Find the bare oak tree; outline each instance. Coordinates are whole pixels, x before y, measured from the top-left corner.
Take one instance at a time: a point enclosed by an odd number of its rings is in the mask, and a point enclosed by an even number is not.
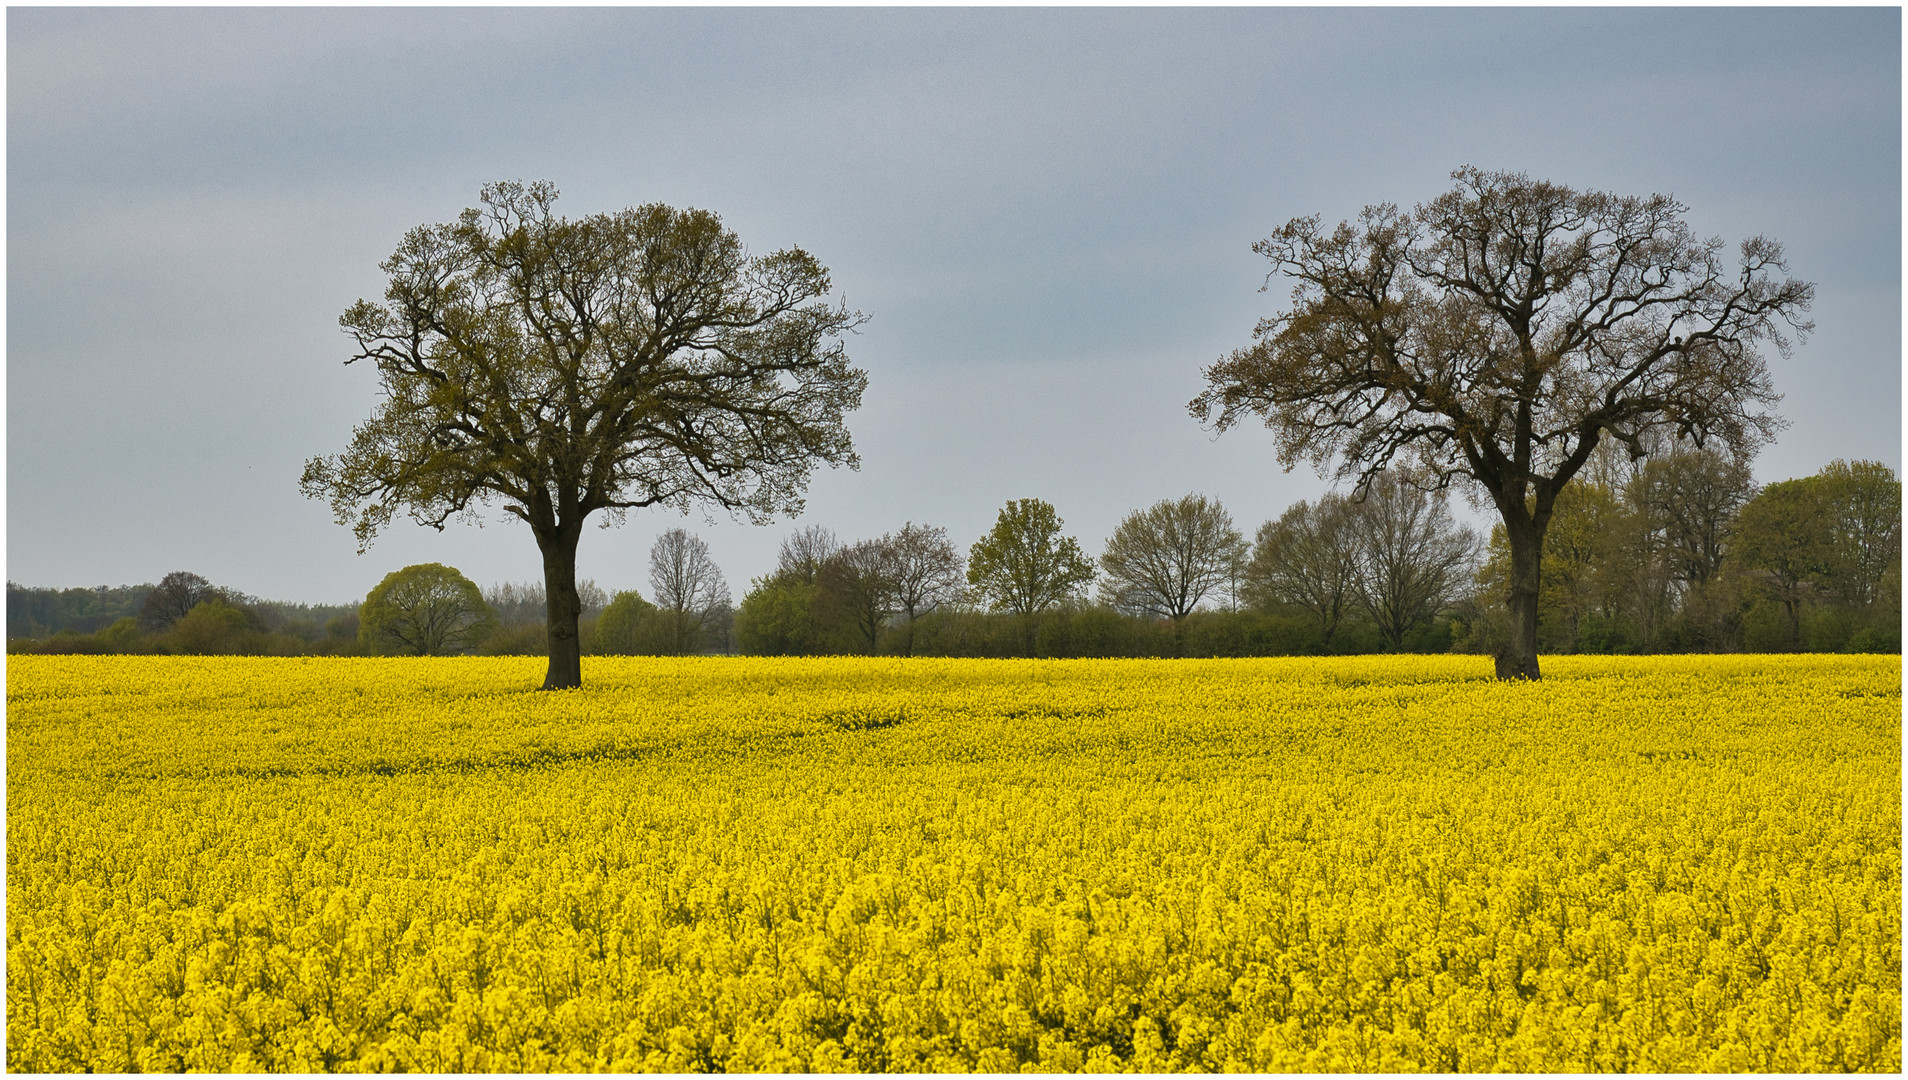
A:
[[[1317,619],[1324,642],[1328,645],[1347,611],[1357,602],[1359,562],[1349,523],[1350,504],[1341,494],[1329,493],[1312,505],[1302,500],[1290,506],[1278,519],[1265,523],[1257,533],[1250,558],[1242,573],[1242,591],[1248,607],[1264,608],[1283,603],[1303,609]]]
[[[1246,551],[1244,540],[1222,505],[1195,493],[1176,500],[1164,500],[1146,509],[1133,512],[1116,527],[1099,562],[1106,577],[1100,588],[1117,609],[1172,619],[1176,630],[1197,605],[1231,580]]]
[[[1429,624],[1443,606],[1452,601],[1474,567],[1479,547],[1476,535],[1451,519],[1444,492],[1428,493],[1388,474],[1380,474],[1369,483],[1362,500],[1349,504],[1345,534],[1351,540],[1358,569],[1356,595],[1386,642],[1394,649],[1403,647],[1406,636],[1417,627]]]
[[[904,654],[912,654],[915,620],[959,596],[964,582],[965,562],[943,527],[916,526],[908,521],[897,533],[884,535],[880,542],[887,551],[894,601],[908,622]]]
[[[581,680],[576,551],[585,520],[602,510],[614,524],[629,508],[712,504],[764,523],[778,512],[796,512],[815,463],[857,464],[844,416],[859,406],[867,376],[850,365],[840,341],[863,317],[831,302],[827,269],[798,247],[753,257],[712,212],[653,204],[571,221],[553,214],[554,186],[493,183],[457,222],[414,228],[381,268],[390,276],[384,305],[359,300],[340,320],[363,359],[378,369],[384,398],[342,455],[310,459],[300,482],[305,495],[328,499],[341,523],[354,522],[361,552],[400,508],[434,528],[495,498],[530,527],[543,556],[550,657],[545,689],[578,686]]]
[[[660,534],[652,547],[650,557],[650,579],[656,606],[666,627],[671,651],[678,655],[700,651],[707,630],[730,608],[730,594],[722,574],[711,558],[706,542],[679,527]]]
[[[1288,470],[1303,459],[1365,485],[1397,459],[1434,487],[1469,479],[1501,517],[1511,552],[1509,641],[1496,658],[1499,678],[1538,678],[1537,618],[1542,542],[1558,494],[1606,437],[1639,454],[1658,431],[1702,446],[1713,438],[1745,457],[1772,436],[1781,421],[1762,409],[1778,401],[1758,347],[1765,341],[1787,356],[1791,332],[1804,335],[1813,286],[1771,274],[1786,269],[1779,243],[1759,236],[1742,242],[1736,268],[1726,266],[1721,239],[1698,239],[1682,219],[1687,207],[1668,196],[1618,196],[1467,167],[1455,172],[1456,188],[1407,214],[1390,204],[1367,206],[1358,220],[1324,231],[1317,216],[1294,219],[1253,248],[1294,281],[1290,310],[1259,322],[1253,343],[1205,369],[1208,388],[1189,404],[1193,415],[1223,431],[1255,414],[1277,433],[1279,459]]]
[[[823,616],[852,625],[869,653],[876,652],[882,627],[897,609],[896,589],[890,553],[885,544],[877,540],[864,540],[837,550],[822,562],[816,578],[818,588],[816,602]]]

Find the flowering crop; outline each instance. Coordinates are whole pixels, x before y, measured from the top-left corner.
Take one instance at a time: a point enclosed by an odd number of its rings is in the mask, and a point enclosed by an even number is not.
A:
[[[7,1066],[14,1070],[1388,1070],[1899,1071],[1901,1065],[1900,660],[1870,657],[1546,658],[1542,684],[1496,683],[1474,658],[1110,661],[587,658],[583,690],[533,693],[542,660],[11,657],[7,670]]]

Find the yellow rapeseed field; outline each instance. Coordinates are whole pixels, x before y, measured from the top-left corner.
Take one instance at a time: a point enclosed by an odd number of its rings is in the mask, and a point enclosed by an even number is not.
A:
[[[13,1070],[1675,1070],[1898,1071],[1901,1066],[1901,667],[1897,657],[1548,658],[1538,685],[1494,683],[1485,659],[1444,657],[1183,661],[987,661],[860,659],[586,659],[582,691],[538,694],[543,661],[9,656],[7,672],[7,1066]]]

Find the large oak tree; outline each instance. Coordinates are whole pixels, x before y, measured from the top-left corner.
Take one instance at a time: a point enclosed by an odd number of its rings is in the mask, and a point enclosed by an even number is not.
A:
[[[309,460],[300,485],[305,494],[329,500],[342,523],[353,522],[361,551],[400,508],[433,528],[494,499],[529,526],[543,554],[550,655],[545,689],[580,685],[576,551],[584,521],[601,510],[613,524],[631,507],[712,505],[764,522],[779,512],[796,513],[815,463],[857,465],[844,416],[859,406],[867,376],[850,365],[840,338],[864,318],[831,301],[827,269],[798,247],[752,256],[712,212],[654,204],[571,220],[554,215],[555,187],[541,183],[493,183],[456,222],[413,228],[382,268],[390,277],[383,305],[360,300],[340,319],[362,359],[377,368],[385,397],[343,454]]]
[[[1358,221],[1323,230],[1318,216],[1295,218],[1253,248],[1295,283],[1289,310],[1258,323],[1253,343],[1206,368],[1207,389],[1189,405],[1193,415],[1222,431],[1256,414],[1276,432],[1282,465],[1308,460],[1364,487],[1393,465],[1429,487],[1470,480],[1502,519],[1512,558],[1507,594],[1513,631],[1496,664],[1502,678],[1538,678],[1537,611],[1543,538],[1559,494],[1605,438],[1641,455],[1659,433],[1701,446],[1714,438],[1743,457],[1771,438],[1781,421],[1764,410],[1778,400],[1758,347],[1766,342],[1787,356],[1792,335],[1806,334],[1812,285],[1774,274],[1786,270],[1780,244],[1762,236],[1743,241],[1733,267],[1724,259],[1721,239],[1700,239],[1685,222],[1686,206],[1666,195],[1618,196],[1467,167],[1455,172],[1456,188],[1406,214],[1390,204],[1367,206]]]

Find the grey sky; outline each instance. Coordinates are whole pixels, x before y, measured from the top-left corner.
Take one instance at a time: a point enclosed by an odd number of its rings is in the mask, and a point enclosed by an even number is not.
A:
[[[852,541],[916,522],[945,526],[964,550],[1010,498],[1046,498],[1093,554],[1128,511],[1194,490],[1222,500],[1245,531],[1327,486],[1309,471],[1281,473],[1262,429],[1213,437],[1185,414],[1204,366],[1239,345],[1286,297],[1249,245],[1293,216],[1352,217],[1367,202],[1417,203],[1450,188],[1449,172],[1467,163],[1625,194],[1674,193],[1699,234],[1783,240],[1794,274],[1817,283],[1816,333],[1788,360],[1768,354],[1791,428],[1756,463],[1761,480],[1807,475],[1838,456],[1901,464],[1901,18],[1899,9],[10,9],[7,13],[7,575],[25,584],[66,586],[150,582],[177,568],[274,600],[356,601],[389,570],[422,560],[452,563],[481,584],[540,576],[529,531],[495,510],[484,527],[394,524],[367,553],[295,484],[305,458],[340,451],[377,396],[375,372],[354,364],[336,319],[353,300],[382,296],[379,265],[410,226],[453,219],[491,179],[552,179],[571,217],[653,201],[714,209],[756,252],[800,244],[832,269],[839,295],[873,319],[848,346],[871,385],[851,423],[863,468],[817,473],[801,520],[764,527],[650,511],[584,537],[579,575],[648,592],[646,553],[657,532],[681,524],[707,538],[737,600],[793,527],[816,521]]]

